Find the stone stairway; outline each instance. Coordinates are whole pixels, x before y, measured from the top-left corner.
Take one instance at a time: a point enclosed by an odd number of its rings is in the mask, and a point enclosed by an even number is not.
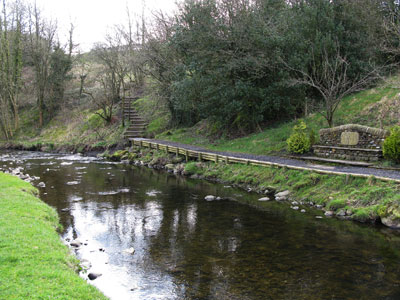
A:
[[[144,137],[144,134],[146,129],[147,123],[138,113],[132,106],[131,104],[132,100],[137,99],[135,98],[124,98],[122,101],[123,113],[125,122],[129,122],[129,125],[124,134],[125,139],[137,138]]]

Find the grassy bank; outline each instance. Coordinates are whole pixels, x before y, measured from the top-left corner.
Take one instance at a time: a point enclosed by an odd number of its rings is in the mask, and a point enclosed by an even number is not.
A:
[[[178,158],[174,155],[168,155],[164,152],[133,147],[129,150],[119,151],[108,157],[113,160],[129,160],[137,165],[137,161],[142,161],[145,165],[155,168],[166,169],[182,175],[221,182],[237,186],[264,194],[268,190],[271,197],[274,193],[287,190],[291,192],[288,200],[306,204],[320,205],[323,210],[329,211],[338,216],[345,214],[345,218],[363,222],[374,222],[384,219],[393,226],[400,223],[400,184],[380,181],[373,177],[365,178],[359,178],[343,175],[326,175],[308,171],[301,171],[284,168],[253,166],[244,165],[194,161],[184,162],[182,157]],[[262,206],[263,202],[258,202],[254,205]]]
[[[95,288],[87,283],[76,274],[77,260],[69,254],[68,249],[61,241],[56,231],[59,225],[57,214],[54,210],[33,195],[38,191],[29,184],[15,177],[0,172],[0,299],[108,299]]]

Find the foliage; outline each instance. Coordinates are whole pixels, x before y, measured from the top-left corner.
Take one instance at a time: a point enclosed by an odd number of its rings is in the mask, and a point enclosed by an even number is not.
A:
[[[50,118],[54,117],[55,112],[59,109],[64,97],[65,85],[71,78],[70,72],[72,68],[72,60],[71,55],[66,54],[64,49],[58,44],[54,48],[51,54],[50,61],[49,94],[50,94],[47,105],[49,112],[49,116]]]
[[[341,101],[348,94],[365,87],[375,78],[372,71],[382,65],[384,59],[380,47],[383,36],[383,21],[386,16],[379,1],[353,1],[303,0],[295,1],[273,0],[260,1],[224,0],[187,0],[182,3],[178,12],[173,18],[160,17],[154,34],[150,36],[145,51],[149,64],[148,74],[158,83],[158,94],[171,112],[172,124],[190,126],[206,118],[218,125],[218,129],[243,134],[258,130],[264,125],[309,113],[309,106],[315,110],[324,109],[324,114],[330,125]],[[291,79],[296,79],[301,85],[295,84]]]
[[[391,129],[391,134],[385,140],[383,144],[383,154],[385,158],[392,160],[398,163],[400,163],[400,126],[396,126]]]
[[[292,153],[301,154],[305,153],[310,151],[314,137],[313,132],[308,130],[307,126],[303,120],[299,120],[299,121],[294,127],[291,135],[288,139],[287,141],[288,151]]]

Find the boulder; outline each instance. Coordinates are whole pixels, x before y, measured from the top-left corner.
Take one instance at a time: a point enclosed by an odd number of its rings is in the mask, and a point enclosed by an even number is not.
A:
[[[279,201],[287,200],[290,193],[290,191],[286,190],[287,191],[280,192],[275,194],[275,198],[278,202]]]
[[[400,229],[400,219],[396,218],[393,217],[393,216],[390,216],[386,217],[382,217],[381,220],[382,224],[383,224],[388,227],[395,229]]]
[[[332,211],[326,211],[325,214],[325,216],[330,217],[334,215],[334,212]]]

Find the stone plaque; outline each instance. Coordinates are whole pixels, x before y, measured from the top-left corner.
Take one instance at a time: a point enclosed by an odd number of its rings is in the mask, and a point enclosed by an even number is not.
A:
[[[342,132],[341,137],[341,143],[342,145],[353,146],[357,145],[359,141],[359,133],[357,132]]]

